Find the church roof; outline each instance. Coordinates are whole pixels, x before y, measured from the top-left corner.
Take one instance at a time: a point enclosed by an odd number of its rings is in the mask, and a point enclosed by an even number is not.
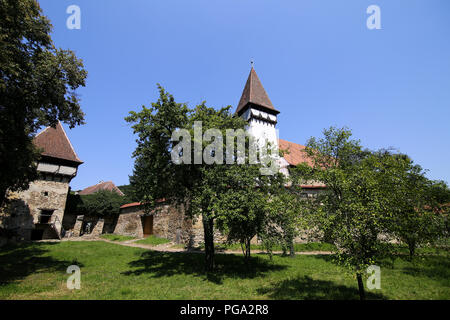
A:
[[[143,203],[139,202],[135,202],[127,204],[121,206],[120,209],[123,209],[133,207],[139,207],[143,205]],[[159,199],[154,202],[158,203],[162,203],[166,201],[166,199],[164,198],[160,199]]]
[[[312,159],[308,158],[305,152],[302,151],[307,147],[302,145],[284,140],[279,139],[279,150],[284,151],[288,151],[282,157],[292,166],[296,166],[301,163],[305,163],[311,166],[313,165]],[[322,189],[326,188],[326,185],[320,182],[314,181],[310,181],[303,184],[299,185],[302,189]]]
[[[306,147],[302,145],[284,140],[280,139],[279,140],[279,149],[282,151],[288,151],[283,156],[284,158],[290,165],[295,166],[301,163],[307,162],[306,163],[310,165],[314,164],[312,162],[303,151]]]
[[[86,195],[93,194],[100,191],[100,190],[104,190],[113,191],[122,196],[124,196],[123,192],[111,181],[107,181],[109,182],[101,182],[93,186],[88,187],[79,192],[80,195]]]
[[[236,113],[238,114],[250,103],[275,112],[280,113],[274,107],[268,96],[257,75],[253,67],[252,67],[240,100],[237,108]]]
[[[79,164],[84,163],[78,157],[59,120],[55,128],[51,127],[47,127],[34,138],[33,142],[35,146],[44,150],[40,153],[44,156],[71,161]]]

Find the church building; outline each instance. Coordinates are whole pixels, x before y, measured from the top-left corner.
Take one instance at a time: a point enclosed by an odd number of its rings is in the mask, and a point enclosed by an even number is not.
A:
[[[33,142],[42,152],[37,168],[40,177],[31,183],[28,189],[20,192],[8,192],[8,198],[10,199],[7,210],[10,214],[0,214],[0,227],[14,231],[20,239],[29,240],[52,239],[61,239],[65,234],[63,222],[70,181],[76,176],[79,165],[83,163],[78,157],[61,124],[58,122],[55,128],[49,127],[45,129],[34,138]],[[133,203],[122,206],[119,217],[112,223],[107,223],[101,219],[100,224],[96,224],[97,233],[113,232],[117,234],[134,236],[139,238],[153,235],[191,246],[203,242],[203,227],[201,221],[194,221],[186,217],[184,207],[170,205],[161,200],[153,212],[145,213],[140,203]],[[257,141],[260,146],[268,141],[271,145],[288,152],[277,160],[281,172],[289,176],[289,169],[303,162],[310,163],[302,150],[306,147],[279,138],[277,131],[278,116],[280,112],[273,105],[253,67],[252,67],[235,112],[236,116],[243,117],[248,123],[246,129]],[[80,236],[87,218],[73,213],[71,220],[68,214],[65,220],[66,229],[71,230],[70,234]],[[90,194],[102,189],[117,189],[119,194],[123,193],[110,182],[106,182],[85,189],[79,194]],[[301,186],[305,196],[312,196],[324,188],[323,184],[312,183]],[[225,240],[221,234],[217,232],[215,240],[219,242]]]
[[[279,170],[288,176],[289,169],[303,162],[310,163],[303,152],[304,146],[278,138],[276,127],[278,120],[279,111],[274,107],[253,67],[252,67],[237,107],[235,112],[237,116],[243,117],[248,123],[246,130],[253,135],[260,146],[268,141],[272,145],[288,152],[278,160]],[[130,203],[121,207],[121,212],[114,233],[138,237],[144,237],[152,235],[169,239],[178,243],[184,243],[188,245],[195,245],[203,241],[203,227],[201,221],[193,221],[185,217],[183,208],[171,206],[161,201],[152,213],[145,213],[140,203]],[[305,196],[312,196],[326,187],[322,184],[314,183],[301,185]],[[215,236],[215,241],[226,240],[217,232]]]

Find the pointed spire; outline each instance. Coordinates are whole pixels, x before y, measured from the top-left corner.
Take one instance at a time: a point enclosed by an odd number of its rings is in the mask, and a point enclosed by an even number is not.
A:
[[[252,67],[248,78],[241,97],[240,101],[236,110],[237,115],[244,110],[246,106],[250,103],[272,112],[279,113],[274,107],[268,96],[257,75],[253,67],[253,62]]]
[[[55,128],[51,127],[48,127],[41,132],[34,138],[33,142],[38,149],[43,149],[41,155],[54,158],[67,160],[78,163],[83,163],[78,157],[59,120]]]

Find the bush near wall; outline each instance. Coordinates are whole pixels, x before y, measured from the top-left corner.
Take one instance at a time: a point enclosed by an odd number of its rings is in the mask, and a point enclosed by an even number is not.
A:
[[[127,198],[116,193],[116,192],[106,190],[102,190],[93,194],[87,195],[78,195],[71,193],[68,197],[66,207],[66,212],[75,213],[78,215],[82,215],[93,216],[102,218],[120,215],[120,207],[128,202]]]

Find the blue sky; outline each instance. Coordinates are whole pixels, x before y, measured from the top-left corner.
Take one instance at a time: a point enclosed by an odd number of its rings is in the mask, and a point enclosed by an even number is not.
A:
[[[304,145],[310,136],[319,136],[324,128],[331,126],[348,126],[363,145],[373,149],[392,146],[409,155],[419,164],[428,169],[430,178],[450,181],[450,1],[446,0],[327,0],[276,1],[272,0],[189,0],[67,0],[39,0],[41,6],[54,25],[53,39],[58,47],[71,49],[82,59],[89,74],[86,87],[79,90],[87,124],[71,130],[64,126],[78,155],[85,162],[70,185],[76,190],[110,179],[117,185],[127,184],[133,167],[132,153],[136,145],[132,130],[124,120],[130,110],[136,110],[158,99],[156,83],[161,83],[177,100],[193,106],[206,99],[208,106],[237,105],[250,69],[250,59],[255,59],[255,69],[275,107],[281,111],[277,127],[281,138]],[[73,3],[81,8],[81,30],[68,30],[66,8]],[[373,3],[381,8],[381,30],[368,30],[366,8]]]

